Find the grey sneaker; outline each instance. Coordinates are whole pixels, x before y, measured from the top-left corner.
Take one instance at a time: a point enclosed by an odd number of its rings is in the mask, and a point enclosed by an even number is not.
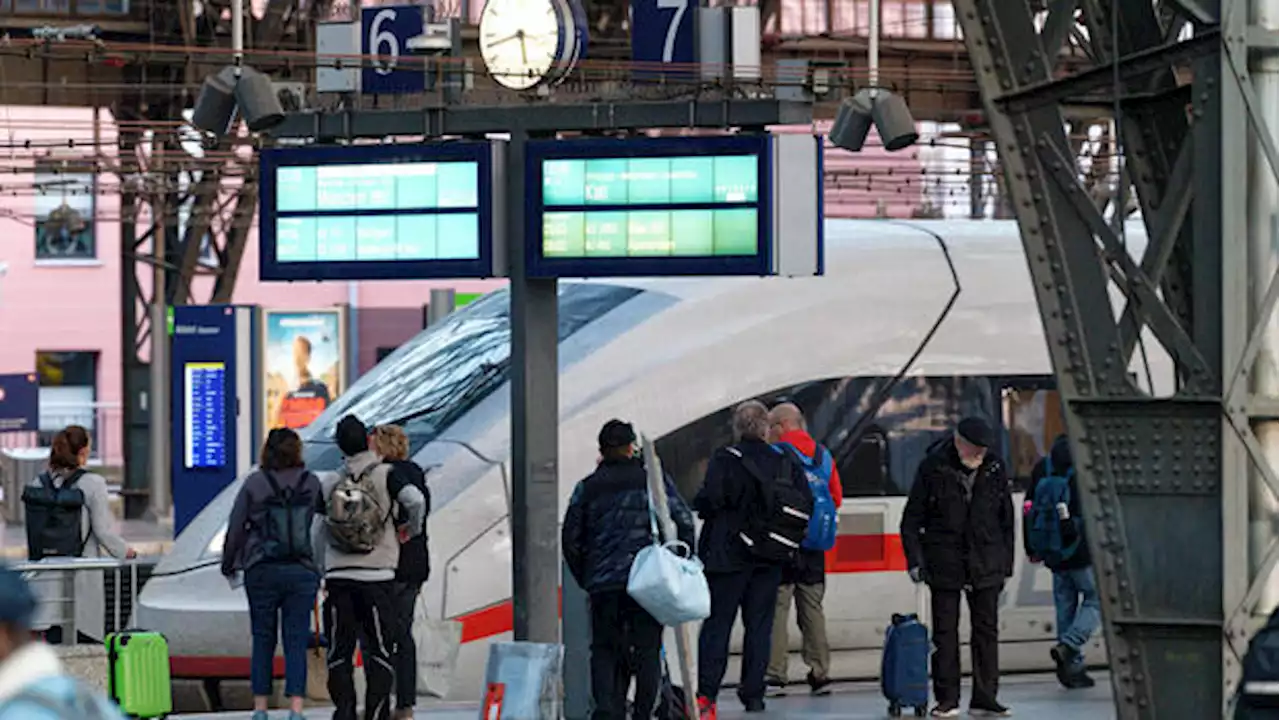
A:
[[[958,704],[954,703],[939,703],[934,707],[930,713],[930,717],[946,718],[957,717],[960,715]]]

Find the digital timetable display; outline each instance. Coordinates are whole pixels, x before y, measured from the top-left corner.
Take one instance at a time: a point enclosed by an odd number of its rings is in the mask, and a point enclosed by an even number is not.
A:
[[[531,143],[528,152],[541,193],[530,235],[536,235],[527,264],[538,275],[558,276],[767,274],[769,245],[769,160],[767,136],[736,136],[732,137],[561,141],[554,143]]]
[[[406,279],[440,277],[485,277],[491,275],[490,223],[491,147],[488,143],[452,143],[444,144],[396,146],[356,146],[275,150],[263,152],[261,245],[262,279]]]
[[[185,468],[222,468],[226,463],[227,441],[226,407],[227,396],[225,363],[219,362],[185,363],[184,432]]]

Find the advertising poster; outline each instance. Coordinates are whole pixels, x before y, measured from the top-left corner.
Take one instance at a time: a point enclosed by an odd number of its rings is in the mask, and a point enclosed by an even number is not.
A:
[[[344,389],[345,334],[342,308],[321,310],[291,311],[265,310],[263,314],[263,405],[265,416],[263,427],[267,430],[282,427],[297,429],[308,425],[325,410]]]
[[[32,432],[38,430],[39,402],[39,391],[36,374],[0,374],[0,433],[19,432]]]

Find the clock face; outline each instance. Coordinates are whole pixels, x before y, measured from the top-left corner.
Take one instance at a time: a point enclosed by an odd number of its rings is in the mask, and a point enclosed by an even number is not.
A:
[[[529,89],[544,81],[555,67],[566,41],[565,25],[560,3],[555,0],[488,0],[482,12],[479,25],[479,43],[482,58],[495,81],[505,87],[517,90]]]

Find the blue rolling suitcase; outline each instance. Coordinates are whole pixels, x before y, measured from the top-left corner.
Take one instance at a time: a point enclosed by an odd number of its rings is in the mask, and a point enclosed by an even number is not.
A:
[[[928,666],[930,650],[929,630],[924,623],[924,588],[917,588],[919,612],[905,615],[894,614],[886,630],[882,661],[881,678],[882,691],[889,703],[888,714],[892,717],[901,717],[904,708],[912,708],[916,717],[926,716],[929,699],[929,671]]]

